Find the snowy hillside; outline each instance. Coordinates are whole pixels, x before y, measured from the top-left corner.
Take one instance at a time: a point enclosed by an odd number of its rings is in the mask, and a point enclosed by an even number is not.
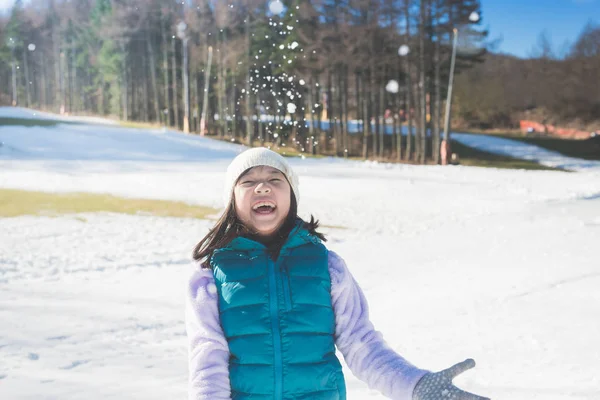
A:
[[[514,140],[486,135],[479,135],[455,133],[452,138],[465,145],[488,152],[536,162],[549,167],[554,167],[574,171],[586,171],[595,169],[600,170],[600,161],[586,160],[565,156],[556,152]]]
[[[315,215],[324,225],[329,247],[342,255],[369,299],[371,319],[393,348],[419,367],[438,371],[471,356],[479,365],[454,382],[465,389],[499,400],[600,399],[600,348],[596,345],[600,332],[600,273],[598,257],[600,234],[600,168],[583,168],[577,173],[486,169],[482,168],[392,165],[327,159],[317,160],[297,158],[290,160],[300,175],[301,216]],[[185,399],[187,374],[183,303],[191,250],[213,221],[104,213],[0,218],[0,399]],[[177,200],[220,208],[225,167],[243,146],[162,130],[146,131],[109,126],[60,124],[52,127],[0,126],[0,187],[43,191],[108,193],[126,197]],[[384,399],[345,370],[350,400]],[[0,115],[9,117],[14,110],[3,108]]]

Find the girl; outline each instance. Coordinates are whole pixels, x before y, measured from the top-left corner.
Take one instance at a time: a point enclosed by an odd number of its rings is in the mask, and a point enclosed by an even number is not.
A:
[[[342,368],[335,352],[336,345],[349,367],[357,377],[390,398],[405,400],[487,400],[460,390],[451,383],[454,376],[474,366],[474,361],[469,359],[446,370],[435,373],[417,368],[389,348],[369,320],[365,297],[341,257],[324,247],[325,236],[317,232],[318,223],[312,217],[309,223],[297,217],[299,194],[297,176],[283,157],[266,148],[253,148],[238,155],[227,169],[224,197],[226,208],[221,218],[195,248],[194,257],[197,263],[187,289],[186,324],[189,346],[189,399],[276,399],[346,400],[346,391]]]

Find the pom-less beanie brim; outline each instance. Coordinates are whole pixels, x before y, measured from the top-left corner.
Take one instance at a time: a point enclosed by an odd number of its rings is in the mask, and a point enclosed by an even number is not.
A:
[[[299,181],[298,177],[285,158],[279,154],[267,148],[260,147],[247,150],[237,155],[227,168],[223,195],[224,205],[226,208],[231,201],[233,193],[233,189],[237,181],[242,174],[249,169],[258,166],[267,166],[278,169],[285,175],[292,189],[297,204],[299,204]]]

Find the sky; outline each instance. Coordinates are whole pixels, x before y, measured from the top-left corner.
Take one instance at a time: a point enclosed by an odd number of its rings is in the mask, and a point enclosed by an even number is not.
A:
[[[482,25],[490,30],[489,39],[502,39],[497,51],[511,54],[521,57],[528,57],[536,44],[539,36],[542,31],[546,32],[551,41],[554,51],[560,54],[566,43],[574,43],[584,27],[590,21],[600,25],[600,0],[482,0]]]
[[[1,11],[5,11],[7,9],[11,7],[14,2],[14,0],[0,0],[0,9]]]
[[[600,0],[481,0],[482,8],[482,25],[490,30],[489,39],[501,39],[497,52],[509,53],[524,58],[529,57],[541,32],[545,31],[550,39],[555,52],[560,56],[567,44],[575,42],[585,25],[590,21],[600,24]],[[12,6],[14,0],[0,0],[0,12],[6,10]]]

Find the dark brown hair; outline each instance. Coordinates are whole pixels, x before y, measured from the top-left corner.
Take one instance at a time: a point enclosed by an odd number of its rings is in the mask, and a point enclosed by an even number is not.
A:
[[[257,234],[249,230],[237,216],[235,210],[235,203],[234,196],[231,196],[230,202],[225,210],[217,222],[204,238],[196,245],[193,251],[193,258],[197,261],[203,261],[202,268],[210,268],[207,261],[209,260],[215,250],[224,247],[235,238],[239,236],[251,236]],[[319,222],[311,215],[310,222],[303,221],[297,214],[297,203],[293,191],[290,191],[290,209],[285,222],[281,225],[283,227],[298,220],[302,221],[303,227],[311,234],[323,241],[327,241],[324,235],[316,231],[319,226]]]

